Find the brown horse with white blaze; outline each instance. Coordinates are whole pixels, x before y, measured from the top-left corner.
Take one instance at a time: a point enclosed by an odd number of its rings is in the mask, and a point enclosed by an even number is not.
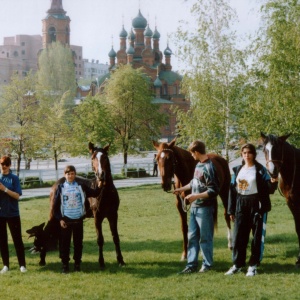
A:
[[[280,173],[279,188],[281,193],[285,198],[288,206],[292,214],[294,219],[296,232],[298,237],[298,243],[299,251],[295,266],[300,267],[300,149],[293,146],[286,141],[290,135],[277,136],[272,134],[267,135],[261,132],[261,137],[263,141],[264,148],[263,149],[266,161],[266,166],[272,178],[277,178]]]
[[[153,140],[153,144],[157,151],[157,160],[162,182],[162,189],[167,192],[171,191],[172,187],[175,189],[187,185],[193,178],[195,167],[197,163],[191,155],[190,152],[175,145],[176,141],[176,138],[169,143],[159,143]],[[231,177],[229,167],[227,161],[222,157],[216,154],[209,153],[208,156],[212,161],[216,169],[220,184],[220,191],[219,196],[220,196],[224,206],[224,215],[227,227],[228,248],[232,249],[232,241],[231,226],[229,216],[227,213],[227,209],[230,183]],[[189,192],[184,192],[180,195],[176,195],[176,206],[180,216],[182,233],[183,235],[183,251],[181,259],[186,259],[187,255],[188,234],[187,213],[182,202],[184,198]],[[215,226],[217,220],[215,217]]]

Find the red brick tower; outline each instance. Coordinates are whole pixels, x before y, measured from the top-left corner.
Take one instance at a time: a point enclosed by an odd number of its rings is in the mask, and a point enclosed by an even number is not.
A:
[[[56,42],[60,42],[65,45],[70,45],[70,18],[66,15],[66,11],[63,10],[62,0],[52,0],[50,9],[47,12],[48,14],[46,18],[42,20],[43,24],[43,48],[46,48],[49,43]]]

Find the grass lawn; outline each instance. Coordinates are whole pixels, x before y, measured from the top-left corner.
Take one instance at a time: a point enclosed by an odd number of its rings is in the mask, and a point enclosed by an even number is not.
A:
[[[298,245],[292,217],[282,197],[278,194],[272,196],[272,210],[269,214],[264,259],[256,277],[249,278],[243,273],[232,276],[223,276],[232,264],[231,253],[227,248],[226,229],[220,200],[219,209],[219,227],[215,236],[214,259],[215,263],[213,270],[205,274],[177,275],[185,266],[185,262],[181,262],[182,239],[178,213],[176,209],[174,196],[162,191],[159,185],[151,185],[119,189],[121,204],[119,210],[119,230],[123,255],[127,266],[119,269],[115,256],[114,247],[107,220],[103,225],[105,244],[104,254],[106,262],[106,270],[99,271],[95,229],[92,219],[86,220],[84,226],[84,242],[82,272],[61,275],[61,263],[57,252],[48,253],[46,267],[38,266],[39,257],[26,252],[28,273],[20,274],[13,245],[9,235],[11,269],[9,273],[0,276],[1,288],[1,299],[157,299],[300,299],[298,285],[300,272],[294,265],[298,251]],[[25,200],[20,202],[23,238],[26,248],[30,248],[34,240],[28,238],[25,230],[46,221],[49,213],[49,202],[47,198]],[[73,270],[73,260],[69,267]]]

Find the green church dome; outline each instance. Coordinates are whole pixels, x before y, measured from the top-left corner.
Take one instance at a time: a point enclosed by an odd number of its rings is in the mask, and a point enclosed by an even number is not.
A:
[[[136,17],[132,20],[132,24],[133,28],[138,29],[145,29],[147,25],[147,21],[143,16],[140,11],[139,9],[139,12],[137,16],[138,17]]]

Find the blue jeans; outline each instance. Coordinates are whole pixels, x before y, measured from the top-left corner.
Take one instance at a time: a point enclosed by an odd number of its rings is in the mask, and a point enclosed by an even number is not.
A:
[[[198,267],[198,259],[199,251],[201,250],[203,258],[202,262],[202,266],[211,267],[213,264],[213,247],[214,225],[213,215],[214,213],[214,206],[206,206],[204,207],[191,207],[190,214],[190,218],[188,236],[188,246],[187,267]]]

